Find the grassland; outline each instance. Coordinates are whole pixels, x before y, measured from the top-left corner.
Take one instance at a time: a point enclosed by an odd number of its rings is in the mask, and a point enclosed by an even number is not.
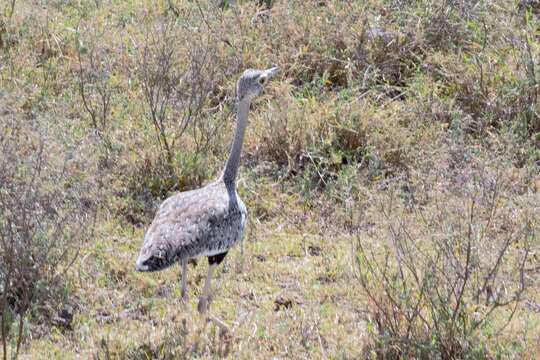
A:
[[[388,0],[346,1],[36,1],[17,0],[0,3],[0,176],[1,304],[6,356],[13,354],[21,337],[20,358],[37,359],[316,358],[533,359],[540,358],[540,106],[538,101],[540,8],[536,1],[422,1]],[[197,313],[196,302],[206,271],[206,260],[188,269],[189,303],[181,302],[178,266],[156,274],[135,273],[133,265],[145,231],[160,201],[172,193],[199,187],[220,174],[234,130],[235,82],[244,69],[280,66],[281,74],[252,106],[238,187],[250,214],[245,237],[218,271],[211,313],[229,326],[228,331]],[[7,275],[13,263],[17,280]]]

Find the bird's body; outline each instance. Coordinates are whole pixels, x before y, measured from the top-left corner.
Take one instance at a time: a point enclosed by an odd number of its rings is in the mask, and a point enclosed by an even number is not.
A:
[[[225,257],[230,248],[241,240],[248,211],[236,192],[236,179],[251,100],[261,93],[268,80],[276,74],[277,67],[266,70],[246,70],[238,81],[237,92],[238,100],[236,132],[224,170],[218,180],[199,189],[175,194],[163,202],[147,232],[136,265],[137,271],[160,271],[179,261],[182,265],[182,297],[186,299],[186,281],[187,261],[203,256],[208,256],[209,266],[207,278],[198,306],[200,312],[205,312],[210,298],[210,283],[212,271]]]
[[[160,270],[178,261],[192,259],[202,256],[212,256],[225,253],[242,238],[247,212],[246,208],[233,187],[228,188],[222,178],[197,190],[178,193],[166,199],[160,207],[145,236],[144,242],[154,244],[159,251],[146,266],[144,270],[149,271]]]

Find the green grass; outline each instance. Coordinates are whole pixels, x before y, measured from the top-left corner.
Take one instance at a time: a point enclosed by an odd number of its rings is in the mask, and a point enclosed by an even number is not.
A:
[[[98,210],[90,239],[81,243],[77,260],[62,279],[67,297],[50,305],[52,313],[66,307],[75,315],[69,329],[54,324],[49,315],[29,317],[21,357],[34,359],[111,358],[320,358],[347,359],[399,354],[395,348],[376,349],[382,337],[377,331],[377,309],[360,283],[359,242],[378,259],[393,246],[388,229],[393,220],[407,226],[420,246],[426,246],[428,235],[442,236],[441,224],[467,222],[461,205],[491,192],[494,184],[500,184],[500,216],[493,221],[492,243],[530,225],[529,254],[524,273],[526,288],[508,325],[509,308],[500,309],[470,340],[476,347],[466,354],[471,358],[538,358],[540,346],[535,336],[540,330],[539,236],[540,186],[540,109],[538,101],[538,9],[532,4],[494,0],[479,3],[381,0],[357,1],[272,1],[268,13],[254,1],[229,2],[221,8],[213,1],[50,2],[43,8],[22,0],[16,0],[12,18],[8,4],[0,5],[0,105],[0,117],[15,118],[23,128],[29,119],[36,119],[37,132],[45,133],[55,164],[70,153],[79,167],[69,184],[87,189],[86,201]],[[134,263],[146,229],[159,202],[175,191],[196,188],[219,175],[234,131],[234,83],[245,68],[281,67],[280,75],[252,106],[238,186],[250,214],[243,243],[231,251],[217,272],[211,312],[228,324],[232,331],[220,335],[219,326],[197,314],[196,303],[206,275],[206,260],[188,270],[189,303],[180,300],[179,266],[152,275],[134,272]],[[177,88],[167,109],[165,134],[173,145],[170,159],[162,148],[150,116],[141,73],[144,46],[157,55],[161,46],[175,55],[169,77],[204,62],[204,101],[183,133],[181,124],[187,115],[189,87]],[[81,72],[87,77],[86,95],[97,111],[97,129],[82,103],[79,84]],[[507,274],[515,275],[525,242],[521,241],[508,253]],[[427,224],[414,213],[419,209],[433,215],[441,207],[449,207],[448,218]],[[110,95],[110,108],[102,116],[101,90]],[[395,207],[395,220],[384,217],[382,208]],[[20,146],[21,157],[35,150],[28,144]],[[491,210],[482,202],[477,213],[486,215]],[[496,285],[510,287],[508,278],[501,278]]]

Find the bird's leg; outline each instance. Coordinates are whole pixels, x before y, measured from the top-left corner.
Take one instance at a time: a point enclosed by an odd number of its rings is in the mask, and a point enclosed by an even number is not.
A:
[[[209,302],[210,302],[211,292],[211,278],[213,270],[217,265],[216,263],[212,263],[214,264],[209,264],[208,272],[202,295],[200,297],[198,305],[198,309],[199,313],[204,314],[208,308]]]
[[[188,301],[187,288],[187,264],[188,260],[184,258],[181,262],[182,267],[181,290],[182,301],[186,302]]]
[[[208,257],[208,261],[209,265],[207,278],[204,286],[203,293],[200,298],[198,306],[199,313],[205,313],[211,300],[211,278],[213,269],[223,261],[227,254],[227,250],[225,252],[214,255]]]

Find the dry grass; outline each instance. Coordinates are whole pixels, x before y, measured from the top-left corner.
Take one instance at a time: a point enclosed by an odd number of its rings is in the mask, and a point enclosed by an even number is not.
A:
[[[86,171],[77,175],[77,183],[93,184],[87,200],[99,209],[92,236],[63,280],[64,301],[52,304],[70,324],[41,321],[38,308],[24,323],[23,358],[254,358],[395,358],[413,356],[480,358],[535,358],[540,356],[540,284],[538,278],[540,187],[540,124],[538,97],[538,11],[534,1],[480,1],[264,1],[52,2],[41,8],[28,1],[18,0],[0,5],[0,105],[0,120],[17,117],[17,126],[26,127],[37,117],[48,131],[51,161],[59,161],[77,144],[76,159]],[[194,188],[212,179],[222,168],[234,127],[234,83],[244,67],[262,68],[277,65],[282,74],[253,105],[238,189],[250,211],[250,225],[241,248],[233,250],[219,273],[212,312],[232,328],[225,334],[217,322],[198,317],[194,304],[207,266],[203,261],[189,273],[190,303],[180,302],[177,268],[153,275],[134,273],[133,264],[144,230],[160,200],[175,191]],[[476,199],[474,230],[470,243],[488,259],[496,255],[496,245],[527,227],[526,241],[513,241],[504,255],[504,266],[489,287],[509,290],[524,285],[510,321],[511,306],[498,306],[478,328],[437,327],[445,308],[428,303],[438,291],[447,290],[442,274],[427,293],[413,286],[397,292],[415,274],[403,272],[382,281],[374,266],[388,258],[389,273],[398,269],[392,246],[400,237],[388,231],[391,227],[410,233],[410,261],[418,258],[420,276],[427,274],[441,250],[442,259],[464,249],[461,245],[437,250],[449,234],[458,234],[457,225],[466,221],[471,199]],[[474,292],[467,292],[453,303],[466,310],[455,315],[464,323],[474,320]],[[420,315],[427,321],[408,324],[409,304],[422,298]],[[486,225],[492,206],[488,196],[499,186],[496,217]],[[406,342],[423,345],[423,352],[409,353],[402,350]],[[475,262],[469,270],[479,278],[487,268]],[[31,142],[17,146],[21,154],[32,153]],[[448,282],[462,283],[460,271],[448,275]],[[457,351],[445,353],[443,343]],[[0,153],[0,164],[9,157]],[[395,294],[403,297],[392,305]]]

